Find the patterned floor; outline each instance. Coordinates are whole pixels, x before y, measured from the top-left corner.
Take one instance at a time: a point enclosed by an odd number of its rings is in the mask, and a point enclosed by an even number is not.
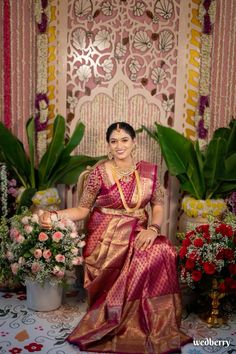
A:
[[[19,354],[17,353],[26,354],[36,352],[48,354],[71,354],[82,353],[78,349],[65,342],[65,339],[79,321],[86,310],[86,304],[77,293],[73,292],[69,293],[64,298],[63,305],[57,310],[49,312],[35,312],[28,309],[26,305],[26,296],[23,291],[15,293],[0,292],[0,354],[6,353]],[[236,316],[233,316],[228,323],[219,329],[212,329],[207,327],[205,323],[200,320],[197,315],[184,315],[182,325],[183,331],[191,335],[198,343],[185,345],[182,349],[182,354],[204,354],[208,353],[227,354],[236,353]],[[226,341],[231,344],[227,347]]]

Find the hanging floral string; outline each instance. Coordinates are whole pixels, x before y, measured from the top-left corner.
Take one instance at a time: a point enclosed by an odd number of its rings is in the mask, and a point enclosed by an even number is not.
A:
[[[6,217],[8,212],[8,208],[7,199],[8,195],[7,192],[8,188],[7,183],[7,174],[6,165],[2,163],[1,165],[0,163],[0,183],[1,201],[1,210],[0,215],[4,217]]]
[[[208,137],[208,131],[210,124],[210,109],[209,105],[210,83],[211,59],[212,45],[212,30],[215,20],[216,4],[216,0],[203,0],[199,8],[199,17],[202,24],[201,45],[201,59],[200,70],[199,93],[200,91],[198,114],[196,118],[197,122],[197,132],[200,144],[203,145]]]
[[[47,129],[46,131],[48,120],[48,107],[49,101],[47,95],[47,65],[48,47],[47,26],[49,21],[50,13],[50,7],[47,0],[35,0],[35,16],[36,22],[38,26],[37,43],[37,83],[36,92],[35,107],[36,109],[35,124],[37,135],[37,156],[39,161],[46,150],[47,144]]]

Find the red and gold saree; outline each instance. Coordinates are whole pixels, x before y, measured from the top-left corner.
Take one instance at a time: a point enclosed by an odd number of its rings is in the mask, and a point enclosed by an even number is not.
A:
[[[181,306],[178,281],[176,270],[176,252],[165,236],[158,236],[151,249],[143,251],[139,251],[134,248],[134,241],[137,234],[141,229],[147,227],[148,217],[147,213],[144,209],[148,203],[154,204],[162,202],[157,174],[157,166],[141,161],[137,165],[142,187],[142,203],[140,209],[128,214],[124,209],[116,184],[110,182],[103,163],[97,166],[89,176],[86,189],[81,198],[80,205],[89,208],[94,205],[88,225],[89,237],[84,251],[85,263],[85,286],[87,290],[89,302],[89,308],[86,314],[68,338],[69,342],[78,346],[81,350],[93,352],[110,353],[150,353],[154,354],[165,353],[180,353],[180,347],[191,339],[179,330],[181,318]],[[120,181],[127,202],[130,207],[136,206],[137,200],[137,193],[134,175],[127,181]]]

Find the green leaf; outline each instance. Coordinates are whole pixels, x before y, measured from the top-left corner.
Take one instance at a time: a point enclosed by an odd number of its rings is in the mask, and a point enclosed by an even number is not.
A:
[[[220,170],[219,179],[227,181],[231,181],[236,183],[236,153],[234,153],[231,155],[226,159],[225,160],[225,168],[222,173]]]
[[[227,156],[228,156],[232,153],[236,152],[236,120],[234,119],[232,119],[229,125],[230,127],[230,135],[227,140],[227,144],[226,151]]]
[[[26,187],[29,185],[29,181],[28,177],[30,174],[30,164],[25,151],[22,143],[0,122],[0,146],[1,156],[6,163],[8,164],[15,174],[16,176],[21,182],[24,187]]]
[[[57,115],[54,122],[53,130],[53,134],[51,142],[48,147],[40,162],[39,167],[39,182],[40,186],[45,184],[59,159],[64,148],[65,121],[62,116]]]
[[[27,121],[26,128],[28,142],[29,148],[30,167],[30,175],[31,187],[35,188],[35,180],[34,161],[34,156],[35,152],[34,148],[35,142],[35,129],[34,118],[32,117]]]
[[[29,208],[32,204],[32,198],[37,191],[37,189],[35,188],[29,188],[25,189],[21,196],[19,203],[17,207],[16,213],[19,214],[22,212],[22,207],[27,207]]]
[[[82,155],[80,156],[74,156],[70,157],[70,160],[66,168],[59,176],[58,174],[57,183],[62,184],[68,184],[68,185],[77,183],[78,178],[81,172],[85,170],[87,166],[92,166],[96,163],[102,158],[100,157],[91,157]]]
[[[66,146],[62,154],[62,157],[69,156],[72,151],[79,145],[84,135],[85,127],[85,126],[82,122],[78,122],[71,137]]]
[[[212,197],[213,193],[217,189],[220,182],[218,178],[224,169],[224,162],[226,151],[226,142],[224,138],[218,137],[219,138],[212,139],[209,144],[207,148],[205,161],[204,164],[203,171],[206,183],[207,195],[208,198]]]

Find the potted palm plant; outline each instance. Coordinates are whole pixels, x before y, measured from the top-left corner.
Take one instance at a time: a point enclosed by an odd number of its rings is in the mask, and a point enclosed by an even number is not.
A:
[[[24,189],[19,201],[18,212],[22,206],[30,206],[34,197],[36,192],[41,193],[45,190],[55,187],[58,184],[66,184],[68,185],[75,184],[81,172],[85,170],[87,166],[93,166],[100,158],[81,155],[72,156],[71,154],[76,147],[80,144],[84,134],[85,127],[82,122],[78,122],[68,142],[65,141],[65,119],[58,114],[54,121],[52,137],[51,141],[37,166],[35,162],[35,130],[34,119],[30,118],[27,122],[26,127],[29,154],[27,154],[22,142],[16,137],[0,122],[0,160],[6,163],[19,181]],[[36,203],[40,198],[35,198]]]
[[[190,219],[199,216],[205,218],[209,213],[215,217],[226,209],[226,205],[224,199],[236,189],[236,120],[232,119],[228,127],[217,129],[214,133],[212,138],[202,152],[200,149],[198,141],[193,142],[170,127],[166,127],[156,123],[154,132],[145,127],[143,127],[148,133],[160,146],[162,154],[170,174],[177,177],[180,184],[181,191],[188,195],[183,198],[182,207]]]

